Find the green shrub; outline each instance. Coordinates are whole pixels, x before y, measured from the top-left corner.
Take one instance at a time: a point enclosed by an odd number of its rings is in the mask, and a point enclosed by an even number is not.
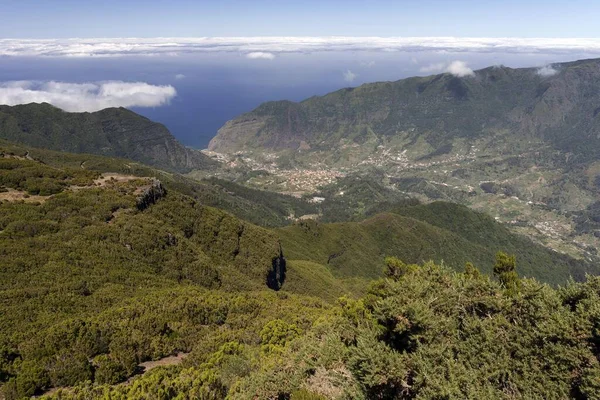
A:
[[[94,375],[94,381],[99,384],[107,384],[112,385],[123,381],[127,376],[127,371],[121,364],[115,361],[109,355],[100,355],[93,360],[96,367]]]
[[[92,379],[93,374],[92,367],[87,358],[84,354],[73,352],[73,350],[65,349],[58,353],[57,353],[49,367],[49,374],[51,385],[55,387],[66,386],[72,386]]]
[[[508,292],[513,294],[517,292],[521,286],[520,280],[516,271],[516,260],[515,256],[508,256],[506,253],[500,252],[496,254],[496,261],[493,270],[494,274],[499,280],[502,285]]]
[[[268,322],[263,328],[260,333],[261,343],[265,348],[278,347],[283,347],[292,340],[296,338],[301,334],[301,330],[294,324],[289,324],[281,319],[277,319]]]

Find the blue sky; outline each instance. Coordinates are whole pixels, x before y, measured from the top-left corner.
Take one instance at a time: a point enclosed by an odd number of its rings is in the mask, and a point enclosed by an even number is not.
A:
[[[165,0],[0,0],[0,38],[130,37],[233,36],[285,35],[292,36],[315,36],[334,35],[357,36],[456,36],[487,37],[598,37],[597,23],[600,17],[600,1],[580,0],[563,1],[541,0],[506,0],[502,1],[470,0],[369,0],[307,0],[299,1],[277,0],[223,0],[217,1]]]

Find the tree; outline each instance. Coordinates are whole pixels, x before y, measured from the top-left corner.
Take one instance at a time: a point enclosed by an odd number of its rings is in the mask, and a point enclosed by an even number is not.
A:
[[[415,271],[419,268],[417,265],[411,264],[406,264],[398,258],[394,257],[386,257],[385,264],[384,275],[391,279],[397,280],[405,275]]]
[[[475,279],[479,279],[482,275],[478,268],[474,266],[471,262],[467,262],[465,266],[465,270],[464,273],[465,275]]]
[[[514,255],[510,256],[503,252],[497,252],[496,259],[493,270],[494,275],[498,278],[503,287],[506,289],[509,294],[515,294],[520,290],[521,284],[516,269],[516,259]]]

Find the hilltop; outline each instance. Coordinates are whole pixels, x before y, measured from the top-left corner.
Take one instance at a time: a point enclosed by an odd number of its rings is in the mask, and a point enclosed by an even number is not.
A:
[[[164,169],[181,172],[214,167],[214,163],[201,152],[182,146],[163,125],[150,120],[124,108],[111,108],[91,113],[73,113],[67,112],[46,103],[40,104],[33,103],[28,105],[8,106],[0,105],[0,138],[11,141],[37,147],[75,153],[88,153],[114,157],[126,158]]]
[[[485,274],[492,275],[492,261],[497,251],[504,251],[515,255],[519,263],[519,271],[523,276],[534,277],[544,282],[555,284],[562,284],[571,278],[584,281],[586,274],[596,274],[600,271],[594,264],[583,262],[553,251],[521,235],[515,234],[488,216],[460,205],[444,202],[435,202],[428,204],[398,206],[389,212],[380,213],[360,222],[320,223],[312,220],[302,221],[290,226],[277,229],[286,257],[291,260],[303,260],[323,265],[332,272],[334,276],[346,278],[355,277],[374,279],[380,276],[382,263],[386,257],[394,256],[408,263],[420,263],[431,261],[442,263],[455,270],[461,271],[467,262],[473,263]]]

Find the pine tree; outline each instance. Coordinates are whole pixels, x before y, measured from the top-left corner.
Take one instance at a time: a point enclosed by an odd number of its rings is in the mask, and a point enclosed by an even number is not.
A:
[[[514,255],[510,256],[503,252],[498,252],[496,255],[496,259],[493,270],[494,275],[498,278],[503,287],[506,289],[508,294],[515,294],[520,290],[521,284],[516,269],[516,259]]]

